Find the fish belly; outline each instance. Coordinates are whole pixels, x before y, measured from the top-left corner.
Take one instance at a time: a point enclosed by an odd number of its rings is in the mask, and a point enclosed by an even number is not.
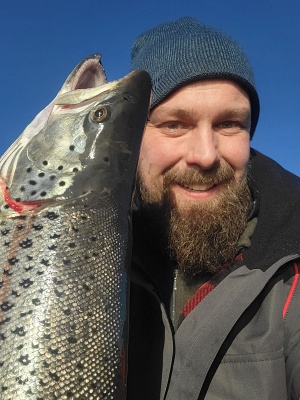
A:
[[[0,396],[1,400],[44,399],[124,399],[126,395],[126,356],[127,274],[126,269],[129,225],[128,212],[118,213],[108,200],[101,202],[101,206],[71,205],[48,208],[36,215],[19,216],[0,222],[0,254],[3,265],[0,286],[1,299],[0,314]],[[120,214],[127,216],[122,221]]]

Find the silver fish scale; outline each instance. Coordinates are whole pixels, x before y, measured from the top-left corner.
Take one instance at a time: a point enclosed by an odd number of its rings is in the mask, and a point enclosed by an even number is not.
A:
[[[117,220],[116,212],[109,204],[105,207],[102,202],[101,207],[86,208],[82,205],[64,206],[49,208],[34,217],[8,219],[0,222],[0,245],[1,257],[7,261],[4,267],[0,289],[2,303],[0,311],[0,345],[8,349],[1,352],[0,369],[1,382],[0,395],[1,400],[44,399],[115,399],[115,393],[120,394],[125,386],[122,367],[123,330],[126,312],[126,273],[124,269],[126,257],[128,222]],[[120,226],[126,230],[120,232]]]

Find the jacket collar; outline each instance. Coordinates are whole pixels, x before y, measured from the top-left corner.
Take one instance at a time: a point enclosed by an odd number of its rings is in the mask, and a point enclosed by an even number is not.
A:
[[[251,247],[244,252],[244,261],[249,268],[258,268],[262,270],[267,269],[270,264],[283,257],[300,252],[300,178],[282,168],[279,164],[255,150],[251,148],[251,161],[249,173],[249,181],[251,189],[259,194],[259,201],[258,222],[251,240]]]

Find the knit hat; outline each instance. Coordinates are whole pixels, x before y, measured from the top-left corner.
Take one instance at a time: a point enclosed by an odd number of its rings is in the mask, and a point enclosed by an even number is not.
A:
[[[250,134],[252,138],[259,116],[259,99],[256,91],[252,68],[246,55],[235,41],[223,33],[204,25],[194,18],[185,17],[176,21],[162,24],[140,35],[133,44],[131,53],[132,69],[144,69],[151,75],[153,88],[151,108],[155,107],[171,93],[186,83],[202,79],[220,78],[234,81],[246,91],[249,97],[251,105],[251,129]]]

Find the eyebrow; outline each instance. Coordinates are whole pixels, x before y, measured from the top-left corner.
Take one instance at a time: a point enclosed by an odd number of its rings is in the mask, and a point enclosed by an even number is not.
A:
[[[223,110],[218,114],[218,118],[241,118],[245,120],[246,119],[251,117],[251,108],[245,107],[239,107],[237,108],[228,108]]]
[[[186,118],[191,116],[195,113],[192,110],[188,109],[177,108],[171,107],[161,107],[157,113],[157,116],[160,117],[167,117]],[[155,117],[156,111],[156,109],[154,109],[150,116],[154,114],[154,118]]]
[[[238,118],[238,119],[242,118],[244,120],[251,117],[251,108],[240,106],[242,107],[228,107],[222,110],[215,116],[219,119]],[[161,107],[158,113],[158,117],[163,117],[167,116],[170,117],[183,118],[194,117],[194,110],[190,109],[175,108],[167,107]],[[155,119],[155,108],[153,111]],[[151,113],[150,116],[151,119]]]

